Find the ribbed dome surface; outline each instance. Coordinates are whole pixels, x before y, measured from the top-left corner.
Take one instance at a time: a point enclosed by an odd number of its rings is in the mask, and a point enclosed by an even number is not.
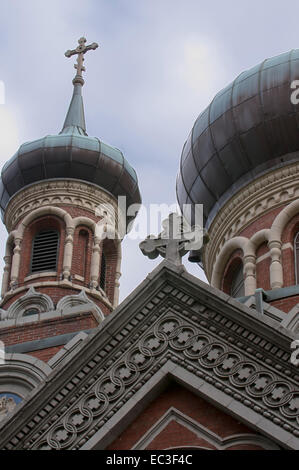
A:
[[[96,138],[80,135],[74,132],[69,134],[51,135],[35,141],[23,144],[16,153],[5,165],[2,170],[0,186],[0,202],[2,215],[10,199],[13,195],[26,186],[39,181],[55,179],[73,179],[87,181],[105,189],[116,197],[123,195],[127,197],[127,204],[140,203],[141,199],[135,170],[128,164],[121,151],[105,144]]]
[[[207,228],[216,214],[226,201],[244,185],[263,173],[280,166],[285,165],[299,158],[299,106],[291,103],[291,84],[293,80],[299,80],[299,50],[293,50],[287,53],[268,59],[251,69],[242,73],[229,85],[217,94],[211,103],[199,116],[195,123],[182,152],[179,174],[177,180],[177,197],[181,207],[185,204],[203,204],[205,223]]]

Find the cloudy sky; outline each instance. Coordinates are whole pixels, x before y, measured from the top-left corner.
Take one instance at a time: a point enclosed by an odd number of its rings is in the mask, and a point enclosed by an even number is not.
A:
[[[299,43],[298,23],[299,2],[290,0],[225,0],[53,0],[0,0],[0,80],[5,86],[5,104],[0,104],[0,166],[12,156],[21,143],[60,132],[71,96],[74,58],[66,59],[63,52],[75,48],[80,37],[85,36],[89,42],[99,42],[100,48],[87,54],[84,93],[87,132],[122,150],[137,172],[144,204],[157,203],[175,204],[175,182],[182,147],[196,118],[219,90],[224,87],[240,73],[267,58],[297,47]],[[123,257],[121,285],[121,300],[159,263],[143,257],[138,247],[139,240],[126,240],[123,244]],[[190,264],[186,258],[185,265],[189,271],[204,279],[204,275],[198,266]],[[4,254],[6,230],[0,227],[0,257]],[[0,103],[2,103],[2,88],[0,84]]]

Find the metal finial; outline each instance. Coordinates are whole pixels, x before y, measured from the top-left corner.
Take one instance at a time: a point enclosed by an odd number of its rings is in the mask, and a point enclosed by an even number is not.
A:
[[[78,45],[76,49],[72,50],[68,50],[65,52],[65,56],[69,58],[73,56],[74,55],[78,55],[77,60],[77,64],[74,65],[74,67],[77,71],[77,73],[74,79],[73,80],[73,84],[78,83],[82,85],[84,85],[84,81],[82,76],[82,72],[86,70],[84,66],[83,67],[84,59],[84,55],[87,51],[92,50],[94,50],[98,48],[98,44],[96,43],[95,42],[89,45],[86,45],[87,40],[83,37],[81,37],[78,41]]]

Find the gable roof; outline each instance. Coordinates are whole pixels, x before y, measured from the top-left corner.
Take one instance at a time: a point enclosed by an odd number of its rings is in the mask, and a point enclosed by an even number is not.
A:
[[[298,428],[299,402],[298,371],[290,362],[290,345],[295,336],[278,322],[252,310],[187,273],[183,266],[177,268],[164,260],[94,332],[80,343],[80,347],[61,360],[49,377],[18,406],[15,413],[0,428],[0,445],[2,449],[103,449],[113,441],[153,398],[163,389],[170,379],[175,380],[258,432],[271,439],[284,448],[299,449]]]

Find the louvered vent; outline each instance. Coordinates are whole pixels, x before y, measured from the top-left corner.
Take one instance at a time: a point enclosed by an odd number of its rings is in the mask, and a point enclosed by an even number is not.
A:
[[[58,244],[59,238],[58,232],[49,230],[50,231],[44,231],[39,233],[35,236],[33,244],[33,248],[31,268],[32,273],[44,271],[56,271],[57,267]]]

